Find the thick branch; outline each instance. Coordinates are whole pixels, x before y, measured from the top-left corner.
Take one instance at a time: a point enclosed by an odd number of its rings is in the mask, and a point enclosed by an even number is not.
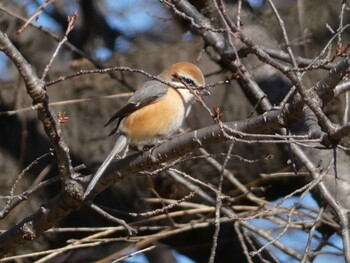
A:
[[[0,258],[2,258],[15,249],[24,242],[33,240],[43,234],[47,230],[54,226],[58,221],[68,215],[71,211],[77,207],[76,205],[72,206],[72,204],[66,201],[71,199],[61,195],[58,195],[57,197],[51,200],[41,207],[37,212],[23,220],[4,233],[0,235]]]
[[[71,163],[68,148],[61,135],[61,129],[52,110],[48,107],[48,98],[44,84],[36,75],[29,64],[11,42],[5,33],[0,32],[0,51],[4,52],[14,63],[24,81],[27,92],[32,99],[34,105],[39,105],[37,112],[38,112],[38,117],[43,124],[46,133],[54,147],[57,158],[60,175],[63,178],[71,177],[74,172]]]
[[[39,79],[28,63],[10,41],[5,33],[0,32],[0,51],[4,52],[13,62],[17,68],[25,84],[27,92],[32,99],[34,105],[38,105],[38,117],[43,124],[44,129],[54,148],[57,159],[59,173],[64,183],[62,194],[54,200],[43,206],[33,215],[25,219],[11,229],[0,236],[0,256],[4,256],[9,252],[14,249],[20,244],[27,240],[31,240],[39,236],[56,222],[65,216],[75,207],[79,206],[79,198],[81,198],[77,191],[77,185],[72,179],[74,172],[72,167],[68,148],[61,134],[60,127],[53,112],[48,105],[48,98],[44,84]]]
[[[281,111],[270,111],[272,112],[242,121],[226,123],[224,125],[228,129],[223,129],[218,125],[214,125],[190,132],[171,140],[150,151],[133,154],[119,161],[113,163],[109,166],[89,197],[90,198],[111,185],[131,175],[144,170],[154,169],[154,167],[159,167],[159,164],[172,160],[184,155],[192,152],[201,147],[212,144],[215,144],[229,140],[232,136],[241,139],[249,139],[249,135],[245,135],[241,133],[263,133],[267,134],[282,127],[286,123],[279,118]]]

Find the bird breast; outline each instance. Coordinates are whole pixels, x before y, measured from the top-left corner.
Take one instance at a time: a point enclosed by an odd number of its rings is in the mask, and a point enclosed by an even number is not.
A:
[[[154,144],[159,139],[167,137],[178,131],[189,111],[192,103],[194,101],[194,97],[188,90],[168,88],[168,90],[165,96],[159,100],[136,111],[127,116],[121,123],[121,130],[127,134],[132,144],[146,144],[144,145]]]

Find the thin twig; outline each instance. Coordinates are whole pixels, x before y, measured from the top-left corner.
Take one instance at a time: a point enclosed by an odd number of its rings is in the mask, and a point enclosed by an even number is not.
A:
[[[13,185],[12,185],[8,199],[6,202],[5,206],[0,212],[0,219],[3,219],[14,207],[14,205],[12,204],[16,203],[17,204],[19,202],[14,202],[13,199],[15,198],[14,193],[16,188],[18,184],[25,174],[26,173],[35,165],[36,165],[43,159],[48,156],[52,156],[53,154],[51,151],[42,155],[37,158],[26,167],[17,177]],[[26,195],[22,195],[22,196],[17,199],[19,200],[17,201],[26,199]]]
[[[105,68],[105,66],[88,54],[79,49],[71,43],[69,41],[65,41],[65,46],[66,46],[74,53],[80,56],[85,58],[93,64],[96,68],[101,68],[99,69]],[[50,31],[30,21],[29,25],[44,33],[46,35],[58,42],[60,42],[61,38],[57,35]],[[134,91],[133,87],[128,84],[125,80],[118,77],[112,72],[108,73],[111,78],[116,80],[130,91]],[[26,23],[28,21],[10,10],[7,9],[3,7],[0,2],[0,10],[22,22]]]
[[[209,263],[213,263],[215,260],[216,250],[218,242],[218,238],[220,229],[220,218],[221,214],[220,213],[222,206],[222,199],[221,197],[222,193],[222,189],[224,178],[224,172],[228,163],[229,159],[230,159],[229,154],[232,154],[231,153],[233,149],[234,143],[231,143],[227,152],[227,157],[226,157],[221,169],[217,192],[216,196],[215,217],[215,230],[212,238],[213,238],[210,256],[208,261]]]
[[[32,23],[33,20],[38,18],[39,16],[48,5],[52,4],[55,0],[47,0],[40,6],[38,8],[34,14],[29,18],[27,20],[23,26],[17,30],[17,34],[21,34],[30,23]]]
[[[137,233],[137,230],[131,227],[123,220],[115,217],[109,214],[100,208],[91,201],[86,201],[85,204],[93,210],[104,217],[111,221],[121,225],[122,226],[128,231],[128,233],[130,236]]]
[[[112,261],[112,263],[114,263],[119,262],[131,257],[135,256],[135,255],[149,251],[157,247],[154,245],[143,249],[141,249],[139,250],[131,253],[122,257],[121,257],[116,260]]]
[[[248,249],[248,248],[245,241],[244,240],[243,234],[241,230],[239,222],[238,221],[234,223],[235,233],[236,231],[237,235],[238,239],[242,247],[243,251],[244,254],[246,258],[248,263],[253,263],[253,261]]]
[[[74,27],[74,24],[78,17],[78,13],[76,12],[72,12],[74,13],[70,16],[68,16],[68,25],[63,38],[62,39],[58,44],[49,62],[46,66],[40,79],[43,82],[53,62],[62,46],[67,40],[68,35]]]
[[[61,248],[48,250],[20,255],[7,257],[0,260],[0,262],[6,262],[10,261],[13,262],[13,260],[17,260],[21,259],[34,257],[46,255],[49,255],[53,253],[61,253],[72,250],[82,248],[92,247],[96,247],[98,245],[102,243],[100,242],[92,242],[94,243],[81,244],[77,244],[74,246],[65,247]],[[38,263],[45,262],[40,260],[39,260],[35,262]]]
[[[74,104],[90,102],[90,101],[99,100],[110,99],[121,98],[130,97],[133,93],[128,92],[130,93],[124,93],[116,94],[105,96],[101,96],[93,98],[74,99],[70,100],[60,101],[54,102],[50,102],[48,105],[52,107]],[[40,105],[35,105],[33,106],[15,110],[4,111],[0,111],[0,116],[10,116],[29,111],[34,111],[38,109]]]
[[[308,255],[311,247],[311,243],[313,239],[314,233],[315,232],[317,227],[320,223],[321,216],[323,215],[323,208],[320,208],[319,212],[315,220],[314,220],[312,228],[310,229],[308,238],[307,243],[305,247],[305,251],[304,252],[302,260],[301,258],[301,263],[305,263],[309,261],[308,259]]]

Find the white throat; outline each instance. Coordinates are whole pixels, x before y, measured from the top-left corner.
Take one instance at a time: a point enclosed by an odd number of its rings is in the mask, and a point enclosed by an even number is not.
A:
[[[173,82],[172,84],[177,88],[176,91],[178,91],[184,101],[185,104],[192,104],[194,102],[195,98],[195,97],[188,89],[184,84],[177,82]]]

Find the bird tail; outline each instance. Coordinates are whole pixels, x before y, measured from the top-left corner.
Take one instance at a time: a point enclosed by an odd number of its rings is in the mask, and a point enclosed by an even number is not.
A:
[[[110,163],[115,157],[115,156],[121,152],[126,148],[128,141],[127,137],[125,135],[121,134],[120,134],[117,139],[115,144],[112,150],[105,160],[99,168],[96,173],[93,177],[88,186],[84,194],[83,198],[85,199],[90,193],[93,189],[104,172]]]

